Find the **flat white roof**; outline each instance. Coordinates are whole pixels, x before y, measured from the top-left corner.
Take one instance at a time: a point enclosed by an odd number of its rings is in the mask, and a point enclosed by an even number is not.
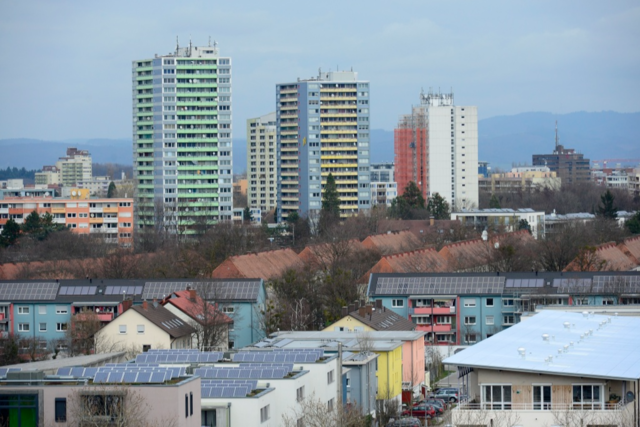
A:
[[[581,376],[625,380],[636,380],[640,378],[640,318],[623,316],[596,315],[558,311],[541,312],[444,360],[445,364],[477,368],[508,370],[570,376]],[[524,349],[524,358],[520,349]]]

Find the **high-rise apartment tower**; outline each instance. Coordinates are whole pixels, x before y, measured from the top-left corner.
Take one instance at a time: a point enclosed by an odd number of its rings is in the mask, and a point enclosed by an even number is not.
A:
[[[320,212],[323,188],[330,173],[335,177],[340,198],[340,212],[343,217],[357,214],[360,209],[370,209],[369,148],[369,82],[358,80],[357,73],[352,71],[320,72],[318,77],[289,83],[278,84],[276,88],[277,110],[278,171],[278,220],[286,219],[290,213],[313,216]]]
[[[263,212],[267,212],[276,208],[277,194],[277,159],[276,136],[276,113],[273,112],[260,117],[247,120],[247,176],[248,180],[247,193],[247,200],[249,208],[259,208]]]
[[[430,93],[420,93],[420,105],[412,107],[412,113],[401,117],[394,133],[395,165],[395,172],[399,195],[411,180],[415,182],[421,190],[425,199],[438,193],[455,209],[478,207],[478,155],[477,106],[454,106],[453,94]]]
[[[135,198],[137,228],[160,227],[180,233],[196,233],[201,225],[232,218],[232,125],[231,58],[219,56],[217,44],[195,48],[191,43],[186,47],[176,46],[175,52],[167,55],[157,55],[153,58],[133,61],[133,136],[134,176],[137,186]]]

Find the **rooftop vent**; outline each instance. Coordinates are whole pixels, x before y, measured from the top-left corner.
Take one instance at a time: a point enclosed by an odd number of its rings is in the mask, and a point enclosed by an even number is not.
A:
[[[570,329],[571,325],[570,322],[564,322],[564,327],[568,329]]]
[[[545,341],[549,341],[549,334],[542,334],[542,339]]]
[[[524,347],[520,347],[519,349],[518,347],[518,351],[521,357],[524,358],[525,358],[526,353],[526,349]]]

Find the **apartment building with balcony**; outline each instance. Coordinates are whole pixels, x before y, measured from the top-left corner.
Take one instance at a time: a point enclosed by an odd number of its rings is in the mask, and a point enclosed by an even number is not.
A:
[[[542,307],[558,308],[575,306],[594,307],[640,304],[640,272],[629,271],[625,272],[521,272],[483,273],[375,273],[370,276],[368,288],[368,297],[416,324],[416,330],[426,332],[425,339],[428,343],[443,345],[455,344],[459,345],[474,344],[518,323],[524,315]]]
[[[37,197],[20,197],[18,198],[6,198],[0,201],[0,231],[9,219],[13,219],[17,224],[22,224],[27,216],[35,210],[41,215],[48,213],[52,215],[55,223],[67,226],[71,232],[84,235],[101,236],[108,242],[118,244],[122,246],[131,246],[133,242],[133,199],[118,199],[114,198],[108,199],[70,199]]]
[[[340,199],[340,217],[353,216],[363,209],[370,209],[371,203],[369,166],[370,152],[369,143],[370,127],[369,82],[358,79],[357,73],[352,71],[321,72],[314,78],[276,85],[276,108],[278,159],[278,201],[278,221],[285,220],[293,211],[301,215],[317,216],[321,208],[323,188],[329,173],[335,178]]]
[[[487,229],[497,231],[513,232],[518,230],[520,221],[524,220],[528,223],[533,238],[544,237],[545,229],[545,213],[542,211],[535,211],[529,208],[521,209],[493,209],[474,209],[452,212],[451,215],[451,220],[457,220],[467,226],[471,226],[480,231]]]
[[[174,53],[132,61],[133,138],[134,180],[136,184],[137,228],[142,229],[160,226],[174,233],[197,233],[204,225],[232,219],[232,123],[231,58],[220,56],[217,45],[195,47],[190,44],[186,47],[176,46]]]
[[[268,212],[276,208],[277,202],[277,150],[276,113],[274,112],[255,118],[247,119],[247,203],[250,208],[259,209],[263,212]]]
[[[524,427],[536,427],[542,425],[638,426],[640,409],[637,397],[640,381],[640,354],[637,350],[637,344],[640,339],[640,320],[636,317],[620,317],[616,315],[597,315],[589,312],[577,313],[547,310],[539,313],[513,327],[447,358],[444,363],[458,367],[460,389],[470,397],[452,411],[452,422],[457,425],[485,425],[490,422],[497,425],[518,425]]]

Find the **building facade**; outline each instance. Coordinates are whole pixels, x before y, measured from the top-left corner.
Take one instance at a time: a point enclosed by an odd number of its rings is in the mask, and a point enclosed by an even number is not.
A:
[[[556,172],[552,172],[548,167],[542,166],[534,167],[522,167],[512,168],[511,172],[506,173],[492,174],[487,177],[479,177],[479,189],[491,193],[515,193],[539,191],[544,189],[559,190],[561,185],[561,179],[557,176]]]
[[[323,188],[329,173],[335,178],[340,198],[340,215],[344,217],[356,214],[362,209],[370,209],[369,140],[369,82],[359,80],[356,72],[351,71],[319,72],[319,77],[276,85],[276,108],[278,155],[278,221],[284,220],[293,212],[303,215],[317,216],[321,208]]]
[[[376,164],[372,164],[370,168],[370,174],[371,202],[371,206],[384,205],[390,207],[392,202],[398,195],[398,189],[396,181],[395,183],[394,163],[380,163]]]
[[[248,176],[247,197],[247,203],[250,208],[257,208],[264,212],[270,211],[276,208],[277,202],[277,180],[276,113],[274,112],[255,118],[247,119],[247,172]]]
[[[558,131],[556,122],[555,150],[550,154],[533,154],[532,161],[533,166],[545,166],[557,174],[563,185],[590,181],[591,177],[590,170],[590,160],[584,158],[584,155],[576,152],[575,149],[565,147],[559,143]]]
[[[480,231],[487,229],[500,231],[513,232],[518,230],[520,225],[520,221],[527,221],[530,231],[534,238],[544,237],[545,229],[545,213],[542,211],[535,211],[531,209],[493,209],[475,209],[467,211],[455,212],[451,212],[451,220],[459,220],[465,225],[474,227]]]
[[[94,235],[103,237],[109,242],[125,246],[131,246],[133,241],[132,237],[133,229],[133,199],[84,199],[26,198],[4,199],[0,205],[0,231],[10,218],[20,225],[31,212],[36,211],[41,215],[48,213],[52,215],[54,223],[66,225],[73,233]]]
[[[59,171],[60,177],[60,183],[66,186],[73,186],[80,181],[90,180],[92,177],[92,158],[90,154],[87,150],[78,150],[77,148],[71,147],[67,149],[66,157],[61,157],[56,163],[55,168]]]
[[[478,206],[478,152],[477,107],[471,106],[454,106],[453,94],[430,93],[420,93],[420,105],[412,107],[412,114],[401,116],[398,126],[394,132],[394,142],[396,179],[400,193],[411,180],[419,186],[425,199],[438,193],[454,208],[459,209]]]
[[[207,224],[223,220],[231,220],[232,200],[232,127],[231,58],[219,56],[217,45],[194,48],[190,43],[188,47],[177,47],[173,54],[133,61],[132,71],[134,180],[136,184],[137,224],[140,229],[161,225],[174,232],[194,233],[198,224]]]

